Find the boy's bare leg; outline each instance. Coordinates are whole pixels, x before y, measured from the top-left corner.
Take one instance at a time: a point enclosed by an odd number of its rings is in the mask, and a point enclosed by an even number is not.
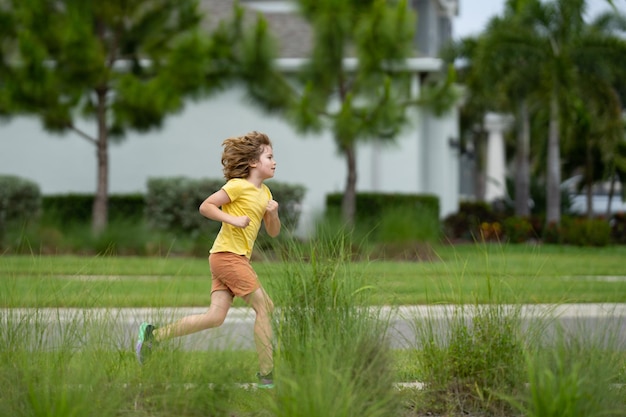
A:
[[[259,370],[262,375],[268,375],[273,369],[273,349],[272,340],[273,336],[271,318],[274,306],[272,301],[261,287],[252,293],[244,297],[245,302],[254,309],[256,314],[254,326],[254,338],[259,360]]]
[[[175,337],[183,336],[207,329],[220,326],[224,321],[233,301],[232,295],[227,291],[214,291],[211,295],[211,305],[205,313],[186,316],[176,322],[161,328],[155,329],[153,333],[155,341],[160,341]]]

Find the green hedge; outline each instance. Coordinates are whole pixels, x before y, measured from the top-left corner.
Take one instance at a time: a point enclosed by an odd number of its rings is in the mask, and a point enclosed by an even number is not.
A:
[[[153,178],[148,180],[148,189],[146,197],[146,215],[149,225],[156,229],[178,233],[184,233],[196,236],[201,233],[216,234],[220,227],[218,222],[209,221],[198,213],[199,206],[208,196],[221,188],[224,184],[224,179],[194,179],[183,177],[176,177],[172,178]],[[301,211],[301,203],[306,190],[302,186],[270,181],[266,183],[270,188],[274,198],[279,204],[280,217],[284,228],[292,231],[297,225]]]
[[[439,218],[439,201],[438,196],[421,194],[385,193],[364,192],[356,194],[356,221],[366,221],[379,219],[387,209],[395,209],[400,207],[424,210]],[[326,207],[330,215],[341,213],[341,209],[343,193],[334,193],[326,195]]]
[[[611,226],[607,220],[598,218],[590,219],[582,217],[572,218],[566,217],[562,217],[561,228],[560,226],[561,243],[579,246],[595,246],[599,247],[611,244]]]
[[[0,239],[9,226],[15,223],[34,220],[39,216],[41,207],[41,194],[39,186],[35,183],[29,180],[16,176],[0,175]]]
[[[488,225],[501,224],[505,216],[500,212],[494,211],[490,204],[483,202],[471,202],[465,201],[460,203],[458,212],[448,215],[443,221],[445,236],[450,239],[456,239],[458,238],[471,240],[476,239],[480,239],[484,237],[483,225]]]
[[[203,200],[222,186],[224,181],[208,179],[194,179],[183,177],[173,177],[171,178],[152,178],[147,181],[147,188],[145,212],[148,224],[156,230],[169,231],[176,233],[197,234],[203,231],[215,231],[219,229],[219,224],[213,226],[214,222],[207,222],[198,212],[198,208]]]
[[[68,193],[70,194],[49,195],[43,197],[42,209],[47,222],[56,223],[60,222],[67,223],[91,223],[94,194],[80,194]],[[109,195],[109,220],[112,221],[124,220],[129,221],[138,221],[142,219],[144,214],[145,200],[144,194],[137,193],[133,194],[113,194]]]
[[[110,194],[109,199],[109,221],[140,221],[145,218],[148,225],[157,230],[189,234],[193,237],[203,232],[217,233],[220,223],[208,221],[198,213],[199,206],[204,199],[222,187],[224,180],[206,179],[193,179],[181,177],[172,178],[153,178],[148,180],[148,190],[146,194]],[[93,194],[67,194],[63,195],[52,195],[43,197],[42,208],[46,223],[90,223],[92,216],[92,209],[94,198]],[[305,190],[302,186],[272,182],[268,182],[274,197],[280,204],[280,216],[286,231],[295,228],[299,220],[301,202],[304,196]]]
[[[355,222],[357,227],[374,230],[376,239],[386,242],[416,241],[429,240],[438,237],[439,231],[439,200],[437,196],[420,194],[382,193],[357,193]],[[339,193],[334,193],[326,195],[326,214],[331,218],[340,216],[343,194]]]

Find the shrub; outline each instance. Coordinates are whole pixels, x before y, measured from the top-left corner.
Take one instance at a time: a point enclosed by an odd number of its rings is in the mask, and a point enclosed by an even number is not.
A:
[[[545,228],[543,237],[545,243],[566,244],[580,246],[605,246],[611,243],[611,226],[608,221],[600,218],[591,219],[579,217],[562,216],[560,224],[552,223],[548,224]]]
[[[0,416],[91,416],[95,417],[138,416],[233,416],[232,405],[236,379],[242,370],[232,368],[233,356],[228,351],[212,350],[210,355],[182,351],[174,342],[161,345],[153,360],[139,370],[133,355],[127,354],[127,343],[120,331],[104,332],[99,330],[118,326],[121,318],[117,310],[84,309],[61,311],[41,309],[10,309],[0,317],[0,388],[3,394],[0,400]]]
[[[425,408],[438,412],[463,413],[489,410],[490,415],[506,415],[511,406],[498,397],[499,393],[516,393],[523,383],[524,335],[521,318],[521,308],[497,304],[476,304],[473,308],[463,305],[447,307],[442,317],[426,317],[416,322],[419,366],[425,371],[423,378],[425,386],[421,408]]]
[[[450,239],[469,239],[482,241],[486,239],[485,232],[489,235],[486,240],[499,238],[500,231],[500,223],[503,217],[501,213],[494,211],[490,205],[484,202],[461,202],[458,213],[447,216],[444,220],[444,232],[446,237]],[[496,222],[499,225],[495,226]]]
[[[82,194],[70,193],[68,194],[52,195],[44,196],[42,202],[43,215],[47,224],[60,224],[67,225],[68,223],[83,224],[87,224],[91,221],[94,198],[94,194]],[[110,221],[122,221],[135,222],[142,219],[145,205],[143,194],[136,193],[132,194],[111,194],[108,198],[108,206],[109,210],[108,215]]]
[[[611,230],[611,237],[613,242],[619,244],[626,244],[626,213],[618,213],[613,216],[610,222]]]
[[[0,176],[0,240],[2,239],[8,227],[21,222],[28,222],[39,217],[41,206],[41,193],[38,185],[29,180],[14,176]]]
[[[344,249],[351,246],[340,231],[336,236],[322,237],[313,242],[309,253],[302,252],[298,245],[289,246],[290,253],[285,254],[285,276],[270,283],[276,304],[280,306],[279,314],[275,314],[277,379],[278,383],[275,396],[274,416],[357,416],[368,417],[398,415],[399,402],[393,385],[395,374],[387,338],[388,318],[374,308],[367,310],[369,289],[362,277],[350,272],[351,254]],[[292,262],[305,259],[309,262]]]
[[[217,222],[209,222],[197,213],[201,203],[211,194],[220,189],[223,184],[221,180],[202,179],[198,180],[182,177],[172,178],[153,178],[148,180],[147,185],[146,204],[145,208],[148,225],[157,230],[197,235],[202,231],[210,231],[216,234],[220,227]]]
[[[557,223],[551,222],[545,226],[543,233],[543,239],[544,243],[554,244],[558,244],[563,243],[561,234],[562,230],[561,226]]]
[[[377,225],[387,210],[393,209],[404,208],[416,212],[428,213],[438,220],[439,218],[439,198],[433,195],[415,194],[385,193],[357,193],[356,198],[356,222],[362,225]],[[333,193],[326,196],[326,210],[328,215],[333,216],[337,216],[341,211],[341,206],[343,199],[343,193]]]
[[[574,218],[576,219],[563,218],[563,226],[561,230],[563,243],[581,246],[605,246],[609,244],[611,239],[611,231],[609,223],[606,220],[600,219]]]
[[[415,398],[415,406],[421,414],[452,415],[469,414],[499,416],[511,415],[512,406],[500,395],[516,395],[524,387],[524,354],[526,346],[535,344],[535,339],[541,335],[544,328],[540,322],[525,322],[522,304],[502,302],[509,297],[510,289],[505,281],[493,279],[490,275],[491,268],[487,268],[485,294],[459,292],[450,304],[434,306],[425,314],[415,315],[415,349],[418,368],[424,371],[421,377],[425,387]],[[467,296],[477,301],[468,303]],[[441,282],[444,289],[450,284]],[[486,301],[480,301],[484,296]]]
[[[274,199],[279,203],[280,207],[279,209],[282,226],[286,228],[289,231],[293,231],[298,225],[302,209],[302,201],[305,197],[306,189],[304,186],[295,184],[289,184],[272,180],[266,183],[271,190]]]
[[[583,321],[568,324],[568,329],[557,327],[551,338],[537,348],[531,350],[527,356],[527,388],[520,399],[511,398],[510,402],[526,417],[562,417],[623,415],[624,399],[622,390],[618,387],[621,381],[620,370],[623,357],[619,336],[622,323],[617,319],[597,328],[597,322],[590,325]]]
[[[479,230],[479,236],[475,236],[474,239],[478,239],[482,242],[487,242],[491,241],[496,242],[500,242],[502,238],[503,230],[502,225],[496,221],[491,223],[487,222],[481,222]]]
[[[437,217],[431,211],[418,208],[403,206],[386,208],[384,211],[378,227],[378,236],[380,241],[384,243],[402,243],[418,241],[419,242],[433,242],[438,240],[440,236],[439,221]]]
[[[145,198],[147,220],[149,225],[157,230],[188,234],[192,237],[196,237],[203,233],[216,234],[220,227],[220,223],[209,221],[197,213],[201,203],[210,195],[221,188],[225,181],[221,179],[193,179],[182,177],[156,178],[149,179],[147,184],[148,190]],[[303,186],[274,182],[267,182],[274,198],[280,205],[280,216],[285,230],[293,230],[297,225],[301,211],[301,202],[306,191]]]
[[[525,242],[529,239],[533,237],[534,233],[533,226],[527,218],[515,216],[512,216],[504,219],[503,224],[504,233],[508,240],[513,243],[520,243]]]

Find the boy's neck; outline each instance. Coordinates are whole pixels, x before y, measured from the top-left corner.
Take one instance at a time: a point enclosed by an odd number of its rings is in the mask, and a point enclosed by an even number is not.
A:
[[[251,183],[257,188],[261,188],[261,187],[263,183],[263,179],[254,175],[251,173],[246,179],[247,181]]]

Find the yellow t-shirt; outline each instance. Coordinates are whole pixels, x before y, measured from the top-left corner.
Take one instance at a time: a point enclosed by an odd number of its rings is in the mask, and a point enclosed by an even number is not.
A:
[[[236,178],[228,181],[222,188],[228,195],[230,199],[230,203],[224,205],[220,208],[225,212],[234,216],[248,216],[251,220],[249,225],[245,228],[239,228],[223,222],[220,231],[209,253],[224,252],[230,252],[250,258],[268,203],[273,198],[270,189],[264,184],[258,188],[245,179]]]

